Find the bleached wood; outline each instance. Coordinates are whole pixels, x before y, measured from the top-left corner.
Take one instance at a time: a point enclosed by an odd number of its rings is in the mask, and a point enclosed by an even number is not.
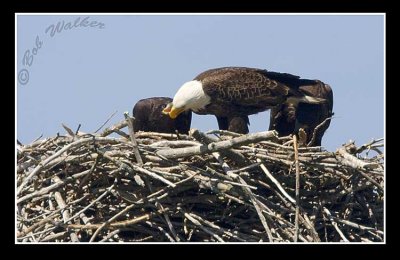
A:
[[[237,146],[244,145],[257,142],[264,140],[272,139],[277,137],[277,133],[274,131],[265,131],[267,132],[262,132],[245,135],[228,140],[218,142],[214,142],[207,145],[203,145],[194,147],[183,148],[171,149],[166,149],[158,151],[157,154],[164,157],[171,159],[203,154],[208,153],[215,152],[232,148]]]

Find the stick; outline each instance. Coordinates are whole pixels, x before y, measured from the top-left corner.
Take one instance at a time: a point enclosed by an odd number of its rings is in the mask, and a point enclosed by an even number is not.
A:
[[[125,120],[123,120],[118,123],[110,127],[105,129],[100,135],[100,136],[105,137],[111,134],[117,130],[119,130],[127,126],[127,121]]]
[[[238,137],[242,135],[243,134],[235,133],[237,132],[233,132],[226,130],[212,130],[205,133],[208,134],[221,134],[229,136]]]
[[[112,237],[116,235],[122,230],[119,229],[117,229],[111,232],[105,237],[101,240],[98,242],[105,242]]]
[[[236,175],[236,179],[238,179],[241,184],[243,184],[242,188],[245,192],[249,196],[252,203],[266,232],[270,242],[273,242],[273,237],[270,229],[262,212],[262,211],[257,204],[258,201],[253,194],[248,186],[250,186],[238,175]],[[213,153],[214,156],[219,162],[226,174],[229,174],[231,170],[229,166],[226,162],[225,163],[219,154],[220,153]]]
[[[274,242],[274,240],[270,229],[268,225],[265,217],[262,212],[262,211],[258,205],[257,206],[258,201],[253,194],[250,189],[246,187],[242,187],[243,190],[249,195],[250,199],[254,206],[261,222],[268,236],[269,242]],[[247,184],[239,175],[239,181],[243,184],[247,185]]]
[[[101,130],[102,127],[107,124],[112,117],[118,112],[116,110],[101,126],[95,131],[93,132],[96,133]]]
[[[204,231],[209,234],[220,242],[225,242],[222,238],[207,228],[203,226],[200,222],[188,214],[189,213],[182,212],[187,219],[188,219],[194,224]]]
[[[17,238],[19,239],[23,237],[31,232],[37,228],[49,222],[51,222],[54,217],[55,214],[62,210],[60,209],[58,209],[50,214],[49,216],[42,220],[36,223],[22,231],[18,233],[17,234]]]
[[[323,122],[322,122],[314,128],[313,134],[311,139],[307,145],[307,146],[311,146],[311,144],[315,141],[316,135],[320,128],[324,125],[333,118],[331,117],[326,118]]]
[[[162,205],[158,199],[156,199],[155,206],[156,206],[158,210],[164,211],[163,215],[169,229],[174,237],[173,241],[171,242],[176,242],[174,241],[180,242],[181,239],[180,238],[175,230],[167,213],[165,213],[163,205]],[[150,182],[145,177],[145,182],[146,182],[148,187],[149,187],[150,192],[153,193],[154,191],[154,190]]]
[[[244,166],[249,164],[249,160],[244,156],[241,153],[237,152],[232,149],[228,149],[220,152],[221,154],[222,155],[227,157],[236,162],[241,166]],[[203,133],[196,129],[191,129],[190,131],[190,135],[196,139],[198,141],[204,144],[209,144],[211,143],[220,141],[218,138],[207,135]],[[241,137],[241,134],[237,135]]]
[[[66,209],[67,207],[67,205],[64,200],[60,192],[58,192],[58,191],[54,193],[54,197],[58,205],[58,206],[61,210],[64,222],[65,223],[69,222],[66,220],[70,217],[68,209]],[[79,240],[77,234],[73,232],[72,232],[69,234],[72,242],[79,242]],[[56,176],[53,178],[55,182],[59,182],[61,181],[59,177],[57,176]]]
[[[295,229],[294,242],[296,242],[298,241],[299,231],[299,216],[300,198],[299,194],[300,186],[300,173],[298,155],[298,147],[297,136],[295,135],[293,135],[293,140],[295,156],[296,179],[296,190],[295,195],[296,201],[295,220]]]
[[[135,156],[137,162],[139,166],[142,166],[143,164],[142,158],[141,158],[137,143],[134,132],[134,118],[130,117],[128,112],[125,112],[124,114],[125,118],[127,121],[129,132],[132,144],[133,144],[133,149]]]
[[[170,186],[175,187],[175,184],[160,176],[155,173],[145,169],[139,166],[132,164],[131,163],[118,160],[115,159],[99,151],[103,156],[105,158],[111,161],[121,168],[122,169],[127,170],[129,173],[134,174],[135,174],[132,170],[145,174],[166,184]]]
[[[83,145],[93,142],[98,142],[99,144],[104,143],[116,144],[117,143],[125,143],[122,141],[117,139],[101,137],[97,137],[93,136],[93,137],[79,139],[65,146],[57,152],[51,156],[44,160],[39,163],[33,171],[29,173],[29,174],[22,182],[18,188],[17,186],[17,195],[19,195],[28,182],[32,179],[32,177],[39,173],[39,172],[45,168],[45,166],[65,152],[72,149],[77,148]]]
[[[87,170],[80,173],[78,173],[66,178],[65,180],[60,180],[60,181],[53,184],[40,190],[30,193],[18,199],[17,200],[17,204],[18,204],[32,198],[47,194],[48,193],[51,191],[55,190],[85,175],[91,171],[89,170]]]
[[[62,126],[67,132],[71,137],[75,137],[75,133],[68,127],[66,125],[62,124]]]
[[[163,156],[170,159],[174,158],[178,158],[207,153],[217,152],[217,151],[229,149],[238,146],[270,139],[276,138],[277,134],[276,131],[265,131],[267,132],[262,132],[244,135],[239,137],[234,138],[230,140],[223,141],[217,142],[213,142],[207,145],[203,145],[194,147],[171,149],[158,150],[156,154],[160,156]]]
[[[112,228],[126,227],[124,226],[135,224],[144,221],[148,220],[157,214],[153,212],[128,220],[119,222],[111,223],[116,219],[123,215],[138,204],[143,203],[144,199],[139,199],[139,200],[126,207],[118,213],[102,224],[76,225],[78,224],[67,225],[71,228],[81,229],[79,228],[86,229],[100,229],[99,231],[108,225]],[[170,186],[162,189],[147,196],[146,201],[172,188]],[[174,184],[176,188],[176,186],[180,184],[184,183],[190,180],[196,176],[193,175],[180,181]],[[165,207],[163,212],[158,211],[158,213],[162,213],[167,211],[170,209]]]
[[[288,200],[294,204],[296,204],[296,200],[291,197],[284,189],[280,184],[273,176],[268,170],[265,166],[260,159],[257,158],[257,162],[259,162],[261,168],[267,176],[277,187],[281,192]]]
[[[80,216],[80,214],[85,212],[85,211],[91,207],[96,203],[98,202],[108,194],[114,188],[116,181],[116,179],[115,179],[113,184],[109,187],[106,190],[106,191],[81,210],[65,221],[63,222],[66,223],[75,218],[79,216]]]
[[[229,236],[238,240],[242,242],[246,242],[246,240],[237,236],[238,235],[231,233],[233,232],[228,231],[223,228],[220,227],[209,221],[204,219],[197,215],[193,213],[189,213],[189,215],[203,223],[217,230],[225,235]]]
[[[343,233],[339,228],[337,224],[333,218],[329,210],[325,207],[323,207],[323,209],[326,214],[331,222],[333,226],[336,230],[342,239],[343,240],[346,242],[349,242],[349,240],[345,237]]]
[[[347,165],[356,169],[367,169],[365,170],[371,169],[375,169],[379,167],[379,164],[377,163],[367,163],[355,157],[346,151],[345,147],[342,147],[338,149],[337,152],[341,157],[338,158],[338,160],[342,162],[345,165]]]
[[[65,232],[61,232],[49,235],[46,237],[40,240],[40,242],[47,242],[55,240],[61,238],[65,237],[68,233],[69,232],[63,231]]]
[[[67,228],[76,229],[98,229],[102,228],[108,225],[110,229],[116,229],[136,224],[141,222],[146,221],[157,215],[157,213],[163,213],[159,211],[156,212],[152,212],[130,219],[123,221],[111,223],[108,223],[113,220],[111,219],[101,224],[91,224],[87,225],[75,224],[71,224],[66,226]],[[168,211],[169,209],[170,208],[166,208],[163,210]],[[130,206],[134,206],[136,205],[132,205]],[[114,217],[117,216],[116,214]]]

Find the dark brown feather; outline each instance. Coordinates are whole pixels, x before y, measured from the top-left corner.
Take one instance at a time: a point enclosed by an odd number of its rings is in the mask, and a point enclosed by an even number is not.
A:
[[[135,118],[135,131],[149,131],[167,133],[175,133],[176,129],[179,133],[188,134],[191,125],[192,113],[191,111],[186,111],[180,114],[175,120],[166,115],[162,114],[162,110],[165,108],[168,103],[172,102],[172,99],[167,97],[154,97],[140,100],[136,103],[133,109],[133,115]]]
[[[299,129],[303,128],[306,133],[307,139],[307,143],[312,140],[314,129],[326,119],[333,115],[332,108],[333,110],[333,93],[330,86],[320,81],[315,81],[315,84],[310,84],[299,87],[299,90],[309,96],[327,99],[326,102],[321,104],[313,104],[299,103],[296,109],[289,104],[285,103],[280,106],[278,106],[271,110],[270,125],[269,129],[278,131],[280,136],[285,136],[291,134],[296,134]],[[322,138],[325,132],[328,128],[331,120],[329,119],[317,132],[314,141],[309,145],[314,146],[320,146],[322,142]]]
[[[271,118],[271,123],[280,128],[281,132],[290,134],[294,131],[296,120],[296,114],[297,104],[291,104],[286,101],[290,97],[298,97],[299,99],[310,94],[315,97],[323,96],[309,93],[307,87],[303,90],[304,86],[313,86],[319,84],[317,80],[302,79],[298,76],[286,73],[273,72],[261,69],[241,67],[226,67],[207,70],[194,78],[202,83],[203,89],[206,94],[211,97],[211,103],[204,108],[196,112],[199,114],[212,114],[216,116],[221,129],[244,133],[248,133],[248,115],[255,114],[272,108],[272,114],[275,118]]]
[[[206,114],[214,114],[222,116],[228,113],[234,113],[242,115],[249,115],[264,111],[282,103],[290,96],[296,96],[300,97],[305,96],[303,92],[299,91],[299,86],[313,82],[312,80],[303,80],[297,76],[285,73],[271,72],[261,69],[241,67],[227,67],[223,68],[211,69],[200,74],[194,79],[202,82],[205,93],[211,97],[211,104],[204,110],[199,112]]]

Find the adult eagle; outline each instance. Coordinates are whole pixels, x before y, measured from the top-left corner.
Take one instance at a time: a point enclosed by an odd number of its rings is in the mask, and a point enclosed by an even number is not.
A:
[[[191,111],[186,111],[178,116],[177,118],[173,119],[163,114],[162,115],[162,111],[173,99],[166,97],[153,97],[140,100],[136,103],[133,109],[133,115],[135,118],[135,124],[134,131],[148,131],[168,133],[175,133],[175,131],[184,134],[188,134],[190,127],[191,123],[192,115]]]
[[[300,102],[296,108],[291,106],[291,104],[285,103],[272,109],[271,110],[270,123],[269,130],[276,130],[280,136],[286,136],[290,134],[296,134],[300,128],[303,128],[306,134],[306,142],[311,146],[320,146],[321,144],[323,135],[330,125],[330,118],[333,114],[332,110],[333,108],[333,93],[330,86],[318,80],[317,83],[313,85],[300,86],[299,90],[309,96],[326,99],[326,103],[316,104],[309,104]],[[322,125],[316,129],[321,123]],[[314,133],[315,130],[315,136],[313,139]]]
[[[299,86],[314,84],[316,81],[301,79],[297,76],[285,73],[271,72],[263,69],[240,67],[225,67],[208,70],[200,74],[192,80],[182,85],[175,95],[173,101],[162,111],[174,119],[183,111],[191,110],[198,114],[212,114],[217,117],[218,123],[220,129],[226,129],[241,133],[248,133],[248,115],[255,114],[285,103],[291,104],[296,107],[299,102],[314,104],[319,104],[325,102],[325,100],[307,95],[299,90]]]

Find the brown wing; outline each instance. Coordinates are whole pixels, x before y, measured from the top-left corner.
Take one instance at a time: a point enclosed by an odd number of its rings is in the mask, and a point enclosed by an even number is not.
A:
[[[235,103],[234,104],[247,106],[251,105],[264,106],[274,106],[282,102],[290,95],[304,95],[297,90],[297,89],[273,79],[269,78],[266,70],[240,67],[225,67],[206,71],[197,76],[194,80],[200,80],[203,84],[203,88],[206,94],[210,96],[214,101]]]
[[[327,102],[325,106],[327,110],[332,111],[333,105],[333,93],[332,89],[329,85],[322,82],[316,79],[314,84],[303,84],[305,85],[299,87],[299,91],[309,96],[320,98],[324,98]]]
[[[299,103],[294,114],[292,112],[289,108],[290,104],[285,103],[272,109],[271,111],[270,124],[269,130],[277,130],[280,136],[284,136],[296,133],[298,129],[296,129],[296,123],[299,127],[304,128],[307,135],[307,142],[311,141],[315,128],[325,120],[333,115],[332,111],[333,105],[333,93],[331,87],[318,80],[308,81],[304,80],[303,84],[308,84],[310,85],[303,85],[299,87],[299,91],[309,96],[327,99],[327,102],[322,104],[313,104]],[[314,140],[311,144],[313,146],[317,146],[321,145],[321,141],[325,131],[327,130],[330,124],[330,119],[316,132],[316,136]],[[316,82],[313,84],[309,84],[311,82]]]

